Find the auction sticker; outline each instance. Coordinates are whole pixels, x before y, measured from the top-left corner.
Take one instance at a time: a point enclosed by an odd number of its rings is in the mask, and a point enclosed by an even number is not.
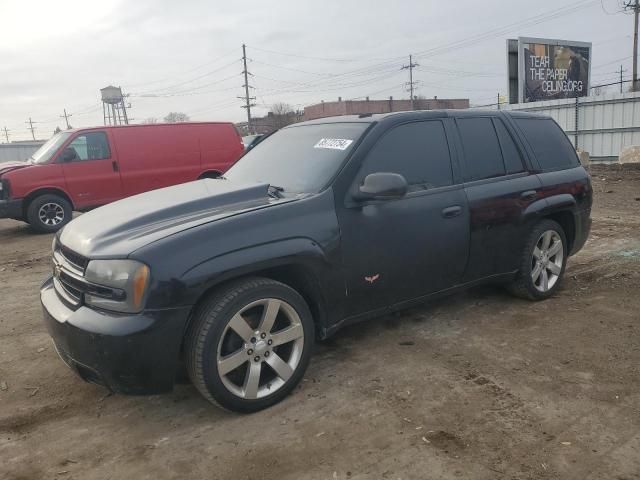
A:
[[[346,150],[354,140],[347,139],[327,138],[323,138],[317,142],[314,146],[314,148],[332,149],[339,150]]]

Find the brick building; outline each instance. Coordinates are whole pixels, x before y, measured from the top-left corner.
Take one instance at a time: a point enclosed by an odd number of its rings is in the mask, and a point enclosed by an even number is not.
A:
[[[325,102],[305,107],[304,110],[304,120],[309,120],[331,116],[386,113],[411,110],[411,103],[410,99],[406,99],[394,100],[392,96],[387,100],[348,100],[344,101],[340,98],[335,102]],[[414,110],[420,110],[451,109],[464,109],[469,108],[469,99],[439,99],[435,97],[432,99],[416,98],[414,101]]]
[[[252,117],[252,129],[253,133],[262,134],[268,134],[287,125],[303,121],[303,112],[298,111],[280,115],[274,114],[273,112],[269,112],[265,117]],[[247,122],[240,122],[235,124],[241,133],[243,135],[247,135]]]

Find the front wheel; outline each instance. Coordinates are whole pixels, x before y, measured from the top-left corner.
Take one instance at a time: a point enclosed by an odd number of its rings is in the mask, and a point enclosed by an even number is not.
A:
[[[233,283],[216,292],[197,311],[187,333],[185,349],[187,369],[191,380],[198,390],[211,402],[229,410],[241,412],[254,412],[268,407],[282,400],[301,380],[309,362],[314,340],[314,326],[310,311],[304,299],[293,289],[279,282],[264,278],[252,278]]]
[[[566,236],[561,226],[553,220],[542,220],[534,226],[528,237],[522,254],[520,267],[517,278],[510,286],[511,292],[518,296],[533,300],[541,300],[550,297],[558,288],[564,273],[568,252]]]
[[[49,233],[56,232],[70,221],[72,217],[72,208],[70,204],[66,199],[54,194],[44,194],[37,197],[31,201],[27,209],[27,220],[33,229],[41,233]]]

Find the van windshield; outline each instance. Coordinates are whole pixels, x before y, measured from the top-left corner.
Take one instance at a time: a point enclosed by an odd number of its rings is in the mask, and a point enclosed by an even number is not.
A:
[[[320,191],[338,171],[358,140],[370,124],[359,121],[359,123],[334,123],[294,126],[283,129],[269,136],[241,158],[224,176],[230,180],[241,182],[263,182],[282,188],[284,192],[301,193],[314,193]]]
[[[60,132],[54,136],[44,144],[30,157],[31,163],[38,164],[43,164],[48,163],[59,148],[70,136],[70,132]]]

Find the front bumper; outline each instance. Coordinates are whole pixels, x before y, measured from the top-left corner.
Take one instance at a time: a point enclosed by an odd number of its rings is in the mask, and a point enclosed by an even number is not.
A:
[[[23,199],[12,199],[10,200],[0,200],[0,218],[23,219]]]
[[[181,343],[190,308],[185,307],[151,311],[127,315],[102,312],[83,306],[74,311],[59,299],[50,277],[41,288],[41,300],[45,325],[54,342],[56,349],[63,361],[85,381],[102,385],[115,392],[126,394],[153,394],[171,391],[178,367]]]

